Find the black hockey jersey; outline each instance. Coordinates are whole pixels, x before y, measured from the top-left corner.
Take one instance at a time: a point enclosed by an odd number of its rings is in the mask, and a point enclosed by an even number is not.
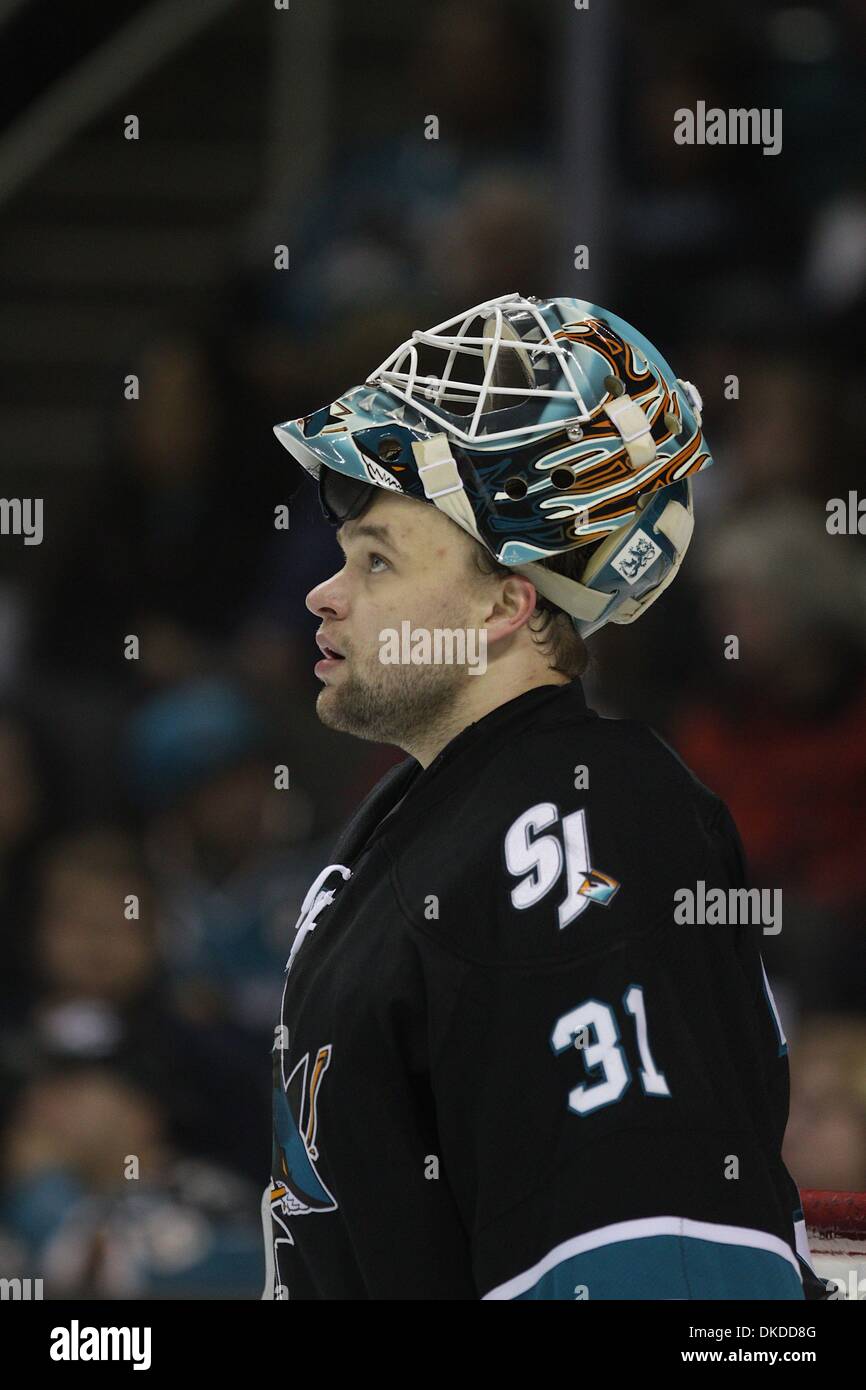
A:
[[[274,1118],[272,1173],[262,1204],[267,1254],[266,1299],[505,1299],[710,1298],[801,1299],[824,1291],[809,1270],[797,1189],[779,1155],[788,1112],[788,1052],[760,956],[762,923],[748,919],[743,849],[728,810],[645,724],[600,718],[587,708],[580,682],[532,688],[461,731],[425,770],[411,757],[381,780],[351,822],[309,891],[296,929],[273,1050]]]

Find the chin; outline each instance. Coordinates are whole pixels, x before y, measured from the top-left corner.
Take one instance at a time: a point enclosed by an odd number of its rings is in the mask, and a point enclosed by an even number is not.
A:
[[[317,711],[321,711],[323,707],[327,706],[332,695],[332,688],[323,684],[316,697],[316,707]]]
[[[344,721],[340,716],[340,703],[337,697],[337,693],[331,686],[323,686],[316,697],[316,712],[321,722],[327,726],[340,730],[344,728]]]

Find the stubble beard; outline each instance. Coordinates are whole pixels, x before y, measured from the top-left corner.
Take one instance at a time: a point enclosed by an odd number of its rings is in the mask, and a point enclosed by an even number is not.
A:
[[[333,686],[325,686],[318,694],[316,708],[319,719],[325,726],[371,741],[394,744],[405,749],[422,739],[429,739],[434,732],[449,731],[461,689],[465,686],[467,672],[464,667],[451,665],[379,665],[371,679],[350,670]]]

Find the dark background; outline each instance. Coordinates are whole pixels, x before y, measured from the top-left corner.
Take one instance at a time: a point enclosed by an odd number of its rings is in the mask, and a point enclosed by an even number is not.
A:
[[[2,937],[0,1272],[44,1277],[48,1295],[257,1297],[263,1275],[257,1201],[270,1169],[269,1055],[285,956],[302,898],[348,812],[401,753],[326,731],[315,718],[315,628],[303,597],[338,561],[309,484],[297,494],[289,534],[273,530],[273,512],[298,481],[271,425],[322,405],[359,380],[410,332],[501,293],[579,295],[637,324],[703,395],[705,431],[717,465],[695,481],[696,536],[678,582],[641,622],[593,637],[586,694],[601,714],[649,720],[733,810],[757,885],[783,889],[783,932],[765,939],[765,959],[792,1047],[792,1112],[785,1157],[802,1188],[866,1189],[866,561],[860,536],[828,536],[826,502],[862,485],[866,423],[866,4],[607,3],[380,0],[373,6],[294,0],[286,13],[261,0],[103,5],[1,0],[0,22],[0,493],[45,499],[43,544],[0,535],[0,930]],[[675,144],[673,111],[701,100],[709,106],[783,108],[783,151]],[[118,1178],[117,1144],[142,1164],[139,1182]],[[274,764],[290,767],[290,791],[273,790]],[[274,270],[274,245],[290,247],[290,269]],[[128,633],[140,637],[140,659],[123,658]],[[123,397],[129,373],[140,378],[140,400]],[[140,139],[123,138],[128,114],[140,118]],[[578,244],[589,246],[589,269],[573,268]],[[740,638],[739,660],[724,658],[727,635]],[[439,117],[439,140],[423,137],[428,115]],[[139,917],[124,917],[127,895],[138,895]]]

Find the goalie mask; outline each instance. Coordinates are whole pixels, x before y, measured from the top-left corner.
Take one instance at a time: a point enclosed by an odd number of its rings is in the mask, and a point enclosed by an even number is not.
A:
[[[417,330],[359,385],[310,415],[274,426],[279,441],[317,481],[325,515],[336,525],[361,511],[377,486],[432,503],[483,545],[499,563],[525,575],[546,598],[569,614],[583,637],[610,621],[627,624],[643,613],[675,576],[692,536],[692,475],[713,462],[703,440],[700,395],[693,385],[676,377],[660,352],[622,318],[585,301],[569,298],[537,299],[508,294],[481,304],[429,330]],[[578,548],[587,556],[578,581],[556,574],[539,562]]]

